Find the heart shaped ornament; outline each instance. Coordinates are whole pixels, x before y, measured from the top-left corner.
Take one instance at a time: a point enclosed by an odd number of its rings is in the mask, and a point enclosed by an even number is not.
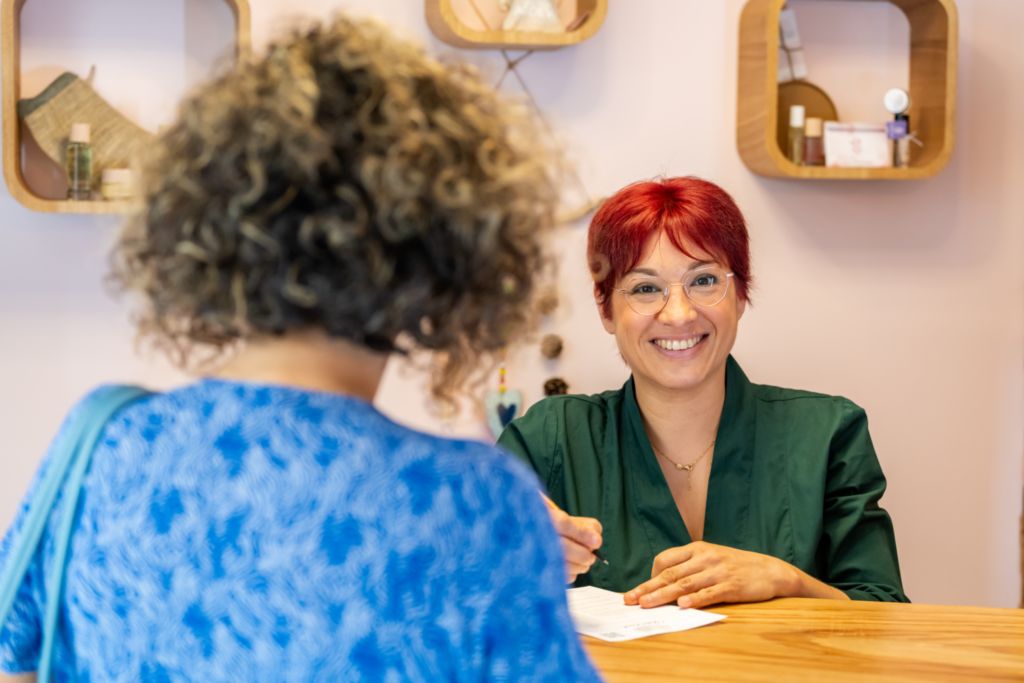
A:
[[[487,423],[495,439],[503,430],[518,414],[523,405],[522,393],[518,390],[512,389],[506,389],[503,393],[496,390],[491,390],[486,393],[484,399],[484,406]]]

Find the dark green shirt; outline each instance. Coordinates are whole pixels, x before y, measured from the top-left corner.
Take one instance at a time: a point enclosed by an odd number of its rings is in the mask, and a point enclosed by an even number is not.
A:
[[[703,538],[707,542],[772,555],[847,593],[854,600],[907,601],[902,588],[891,517],[877,504],[887,486],[869,436],[865,412],[847,399],[751,383],[731,356],[726,368],[726,394],[711,468]],[[648,440],[631,378],[620,390],[593,395],[552,396],[541,401],[507,427],[498,442],[536,470],[551,499],[571,515],[598,518],[605,532],[601,551],[610,564],[598,563],[576,582],[623,592],[650,578],[653,559],[659,552],[691,541]]]

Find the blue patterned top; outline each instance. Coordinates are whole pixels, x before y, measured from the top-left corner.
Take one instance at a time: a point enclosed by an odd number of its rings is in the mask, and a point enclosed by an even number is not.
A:
[[[566,607],[563,558],[532,474],[496,449],[480,443],[442,439],[399,426],[359,399],[291,388],[207,379],[181,389],[145,398],[125,408],[106,426],[81,494],[80,517],[72,537],[54,663],[55,680],[108,681],[369,681],[596,680],[597,676],[574,632]],[[13,674],[38,668],[44,569],[53,554],[44,538],[43,551],[37,554],[0,637],[0,669]],[[25,505],[0,547],[1,562],[19,532]]]

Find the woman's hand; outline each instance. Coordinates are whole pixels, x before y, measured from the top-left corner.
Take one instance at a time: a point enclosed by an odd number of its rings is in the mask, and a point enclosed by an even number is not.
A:
[[[561,539],[566,560],[567,582],[572,584],[579,575],[587,573],[596,559],[593,552],[602,545],[602,528],[600,522],[593,518],[570,516],[546,496],[541,495],[548,507],[552,522]]]
[[[626,604],[653,607],[675,602],[682,608],[696,608],[719,603],[752,602],[767,600],[776,597],[792,596],[849,599],[843,592],[819,581],[780,559],[767,555],[704,542],[695,542],[687,545],[668,549],[656,556],[652,569],[652,578],[626,593],[623,598]]]

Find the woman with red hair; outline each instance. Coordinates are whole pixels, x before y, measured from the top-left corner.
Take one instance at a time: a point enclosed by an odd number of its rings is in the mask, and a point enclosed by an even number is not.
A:
[[[746,221],[730,196],[717,185],[695,178],[673,178],[631,184],[609,199],[595,216],[589,230],[588,257],[595,280],[594,295],[604,328],[613,336],[632,375],[621,389],[590,396],[554,396],[543,400],[505,430],[499,443],[529,464],[544,482],[555,524],[562,535],[570,577],[578,583],[625,592],[625,602],[648,607],[674,602],[684,607],[763,600],[782,596],[904,601],[892,523],[878,503],[886,484],[870,439],[864,410],[844,398],[751,383],[730,354],[752,288]],[[598,547],[606,562],[593,563]]]

